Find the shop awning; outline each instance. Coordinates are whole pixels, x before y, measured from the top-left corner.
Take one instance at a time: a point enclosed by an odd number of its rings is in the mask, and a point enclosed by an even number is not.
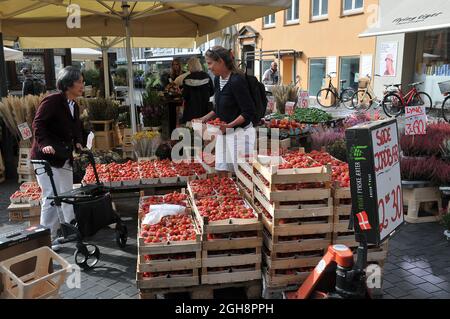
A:
[[[381,2],[378,14],[378,23],[360,34],[359,37],[367,37],[403,33],[415,32],[438,29],[446,28],[450,27],[450,0],[434,0],[430,1],[416,0],[412,0],[392,1],[390,0]]]

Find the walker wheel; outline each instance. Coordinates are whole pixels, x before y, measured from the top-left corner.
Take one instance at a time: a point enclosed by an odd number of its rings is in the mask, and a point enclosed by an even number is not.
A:
[[[74,255],[75,262],[78,266],[84,270],[88,270],[93,267],[98,263],[100,256],[100,252],[99,248],[95,245],[91,244],[84,244],[77,247],[77,248]]]

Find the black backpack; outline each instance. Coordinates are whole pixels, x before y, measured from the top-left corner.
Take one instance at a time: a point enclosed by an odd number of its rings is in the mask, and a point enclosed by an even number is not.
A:
[[[264,84],[258,81],[258,80],[255,76],[249,75],[245,73],[246,78],[249,88],[251,96],[255,104],[255,117],[253,121],[253,125],[255,126],[259,125],[260,121],[266,114],[267,107],[268,103],[268,99],[267,98]]]

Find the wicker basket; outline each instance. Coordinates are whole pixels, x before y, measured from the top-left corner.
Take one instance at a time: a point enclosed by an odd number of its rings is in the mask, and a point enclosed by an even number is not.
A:
[[[444,94],[450,93],[450,81],[446,81],[438,83],[441,93]]]
[[[370,79],[366,77],[363,77],[359,79],[358,84],[358,88],[361,89],[366,89],[368,86],[370,82]]]

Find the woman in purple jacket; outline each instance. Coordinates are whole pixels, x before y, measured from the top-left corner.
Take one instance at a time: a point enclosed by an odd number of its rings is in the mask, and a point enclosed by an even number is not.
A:
[[[82,149],[82,123],[79,117],[79,108],[76,102],[77,97],[82,96],[84,87],[83,77],[79,69],[69,66],[59,72],[57,78],[57,87],[59,91],[44,98],[38,109],[32,125],[34,137],[31,153],[31,159],[47,160],[52,168],[56,189],[60,193],[67,192],[73,188],[73,174],[72,170],[73,158],[72,153],[74,148]],[[38,183],[42,190],[42,202],[40,223],[50,229],[54,250],[58,250],[57,233],[59,222],[56,207],[51,205],[52,200],[47,199],[54,194],[48,177],[45,173],[37,176]],[[61,204],[65,220],[68,224],[74,220],[73,206],[65,204]],[[34,169],[40,168],[43,166],[35,164]]]

